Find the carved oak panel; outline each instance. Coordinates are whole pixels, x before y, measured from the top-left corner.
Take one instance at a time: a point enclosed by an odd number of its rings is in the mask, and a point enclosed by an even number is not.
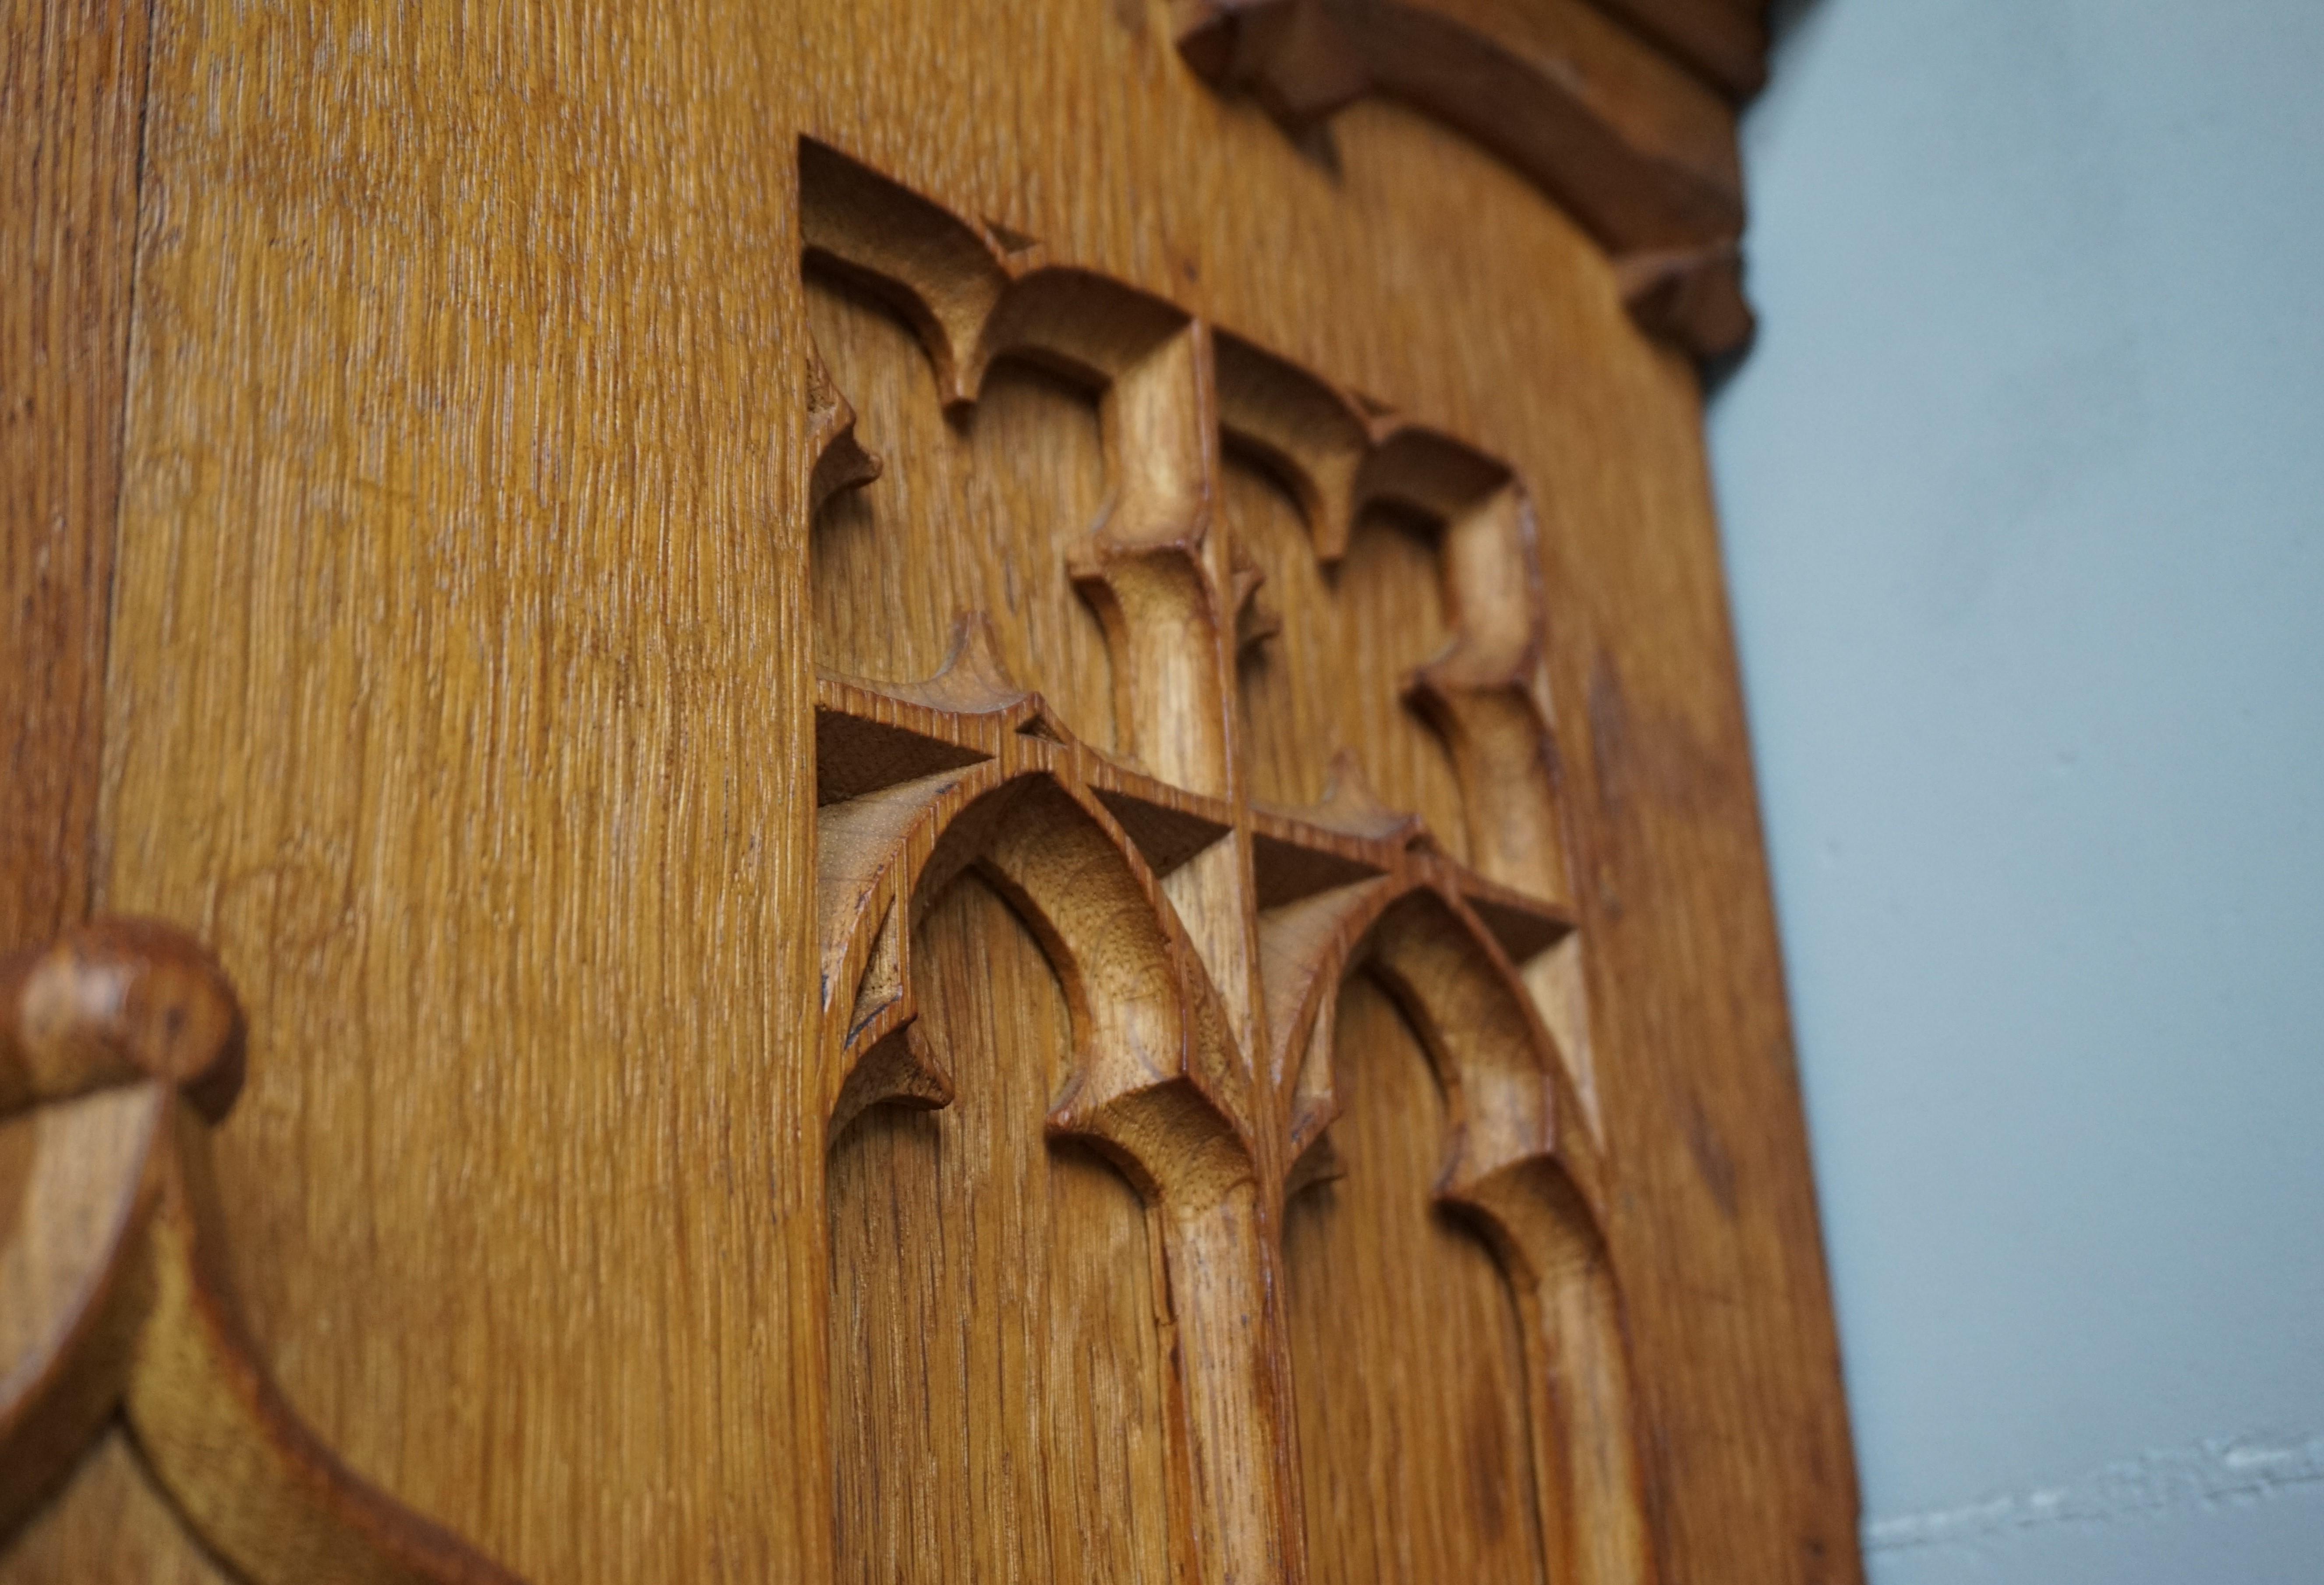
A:
[[[1095,1580],[1850,1582],[1854,1491],[1700,442],[1696,357],[1742,343],[1735,106],[1757,80],[1757,0],[1074,0],[1007,7],[695,0],[600,9],[34,0],[0,14],[0,567],[20,687],[0,696],[16,783],[0,852],[0,1575],[10,1582]]]
[[[1609,1169],[1591,1132],[1586,1035],[1539,650],[1544,611],[1530,507],[1507,467],[1136,290],[1043,260],[1036,241],[963,220],[818,143],[800,152],[807,266],[911,326],[961,438],[895,410],[933,465],[912,486],[964,507],[935,535],[910,526],[915,493],[827,525],[857,598],[820,598],[825,612],[890,610],[864,595],[882,557],[972,557],[948,584],[1001,599],[1024,648],[1069,656],[1074,621],[1060,594],[1072,587],[1094,614],[1106,663],[1060,678],[1071,714],[1017,681],[988,611],[961,614],[944,665],[927,677],[825,677],[817,735],[823,980],[835,1138],[872,1105],[940,1107],[1001,1075],[965,1069],[927,1037],[921,950],[978,946],[930,924],[930,909],[971,885],[1013,908],[1057,974],[1069,1027],[1047,1116],[1050,1134],[1103,1152],[1143,1200],[1163,1328],[1161,1453],[1173,1562],[1207,1580],[1305,1579],[1311,1533],[1335,1543],[1346,1527],[1306,1519],[1306,1470],[1330,1470],[1334,1405],[1363,1391],[1361,1368],[1297,1381],[1285,1220],[1303,1188],[1335,1175],[1342,981],[1361,972],[1388,1000],[1365,1007],[1364,1028],[1411,1027],[1443,1096],[1440,1138],[1412,1134],[1425,1105],[1369,1132],[1368,1175],[1434,1148],[1444,1167],[1362,1189],[1460,1208],[1499,1254],[1518,1322],[1504,1341],[1484,1304],[1485,1353],[1513,1344],[1526,1393],[1523,1433],[1488,1443],[1501,1533],[1543,1536],[1554,1578],[1606,1581],[1651,1579],[1618,1286],[1597,1224]],[[1318,803],[1289,807],[1253,795],[1253,719],[1244,670],[1255,651],[1285,669],[1363,655],[1362,605],[1344,611],[1328,580],[1374,507],[1402,517],[1430,552],[1399,590],[1443,611],[1448,641],[1398,684],[1434,746],[1360,731],[1352,742],[1433,767],[1460,797],[1451,843],[1380,800],[1346,752]],[[1062,395],[1047,425],[1004,408],[997,447],[973,407],[995,372],[1015,361],[1087,392],[1102,438],[1103,495],[1090,503],[1087,467],[1050,467],[1079,416]],[[1258,469],[1301,507],[1308,542],[1297,609],[1305,642],[1285,658],[1259,562],[1239,548],[1231,499],[1253,517],[1274,510]],[[891,484],[822,363],[807,374],[818,420],[817,503]],[[881,1460],[840,1468],[841,1537],[876,1545]],[[817,647],[844,666],[876,669],[910,644],[840,616]],[[895,1240],[907,1258],[971,1260],[985,1232],[975,1214]],[[1024,1265],[991,1274],[1005,1304],[1046,1298],[1060,1328],[1086,1323]],[[943,475],[1021,465],[1028,451],[1067,499]],[[834,1304],[840,1328],[881,1325],[867,1290]],[[882,1241],[847,1237],[845,1196],[835,1197],[835,1246],[877,1260]],[[953,1147],[1013,1156],[984,1127],[961,1129]],[[1343,1252],[1359,1267],[1394,1258],[1385,1240]],[[863,329],[826,309],[853,362]],[[1301,745],[1333,735],[1329,716],[1291,736]],[[1231,445],[1245,457],[1234,492],[1220,459]],[[1301,1416],[1315,1426],[1312,1464],[1299,1451]],[[996,973],[969,990],[1008,994]]]

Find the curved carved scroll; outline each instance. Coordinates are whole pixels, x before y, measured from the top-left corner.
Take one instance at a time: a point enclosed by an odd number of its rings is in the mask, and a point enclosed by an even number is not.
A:
[[[1757,89],[1763,74],[1764,31],[1750,5],[1720,0],[1177,0],[1178,47],[1193,70],[1216,86],[1250,92],[1291,130],[1304,130],[1369,94],[1395,98],[1461,132],[1513,165],[1568,211],[1613,258],[1624,300],[1642,327],[1703,358],[1740,351],[1752,336],[1752,315],[1742,293],[1738,241],[1744,219],[1737,138],[1737,101]]]
[[[21,1218],[0,1249],[0,1535],[10,1534],[64,1480],[106,1421],[120,1414],[147,1469],[200,1542],[257,1585],[339,1580],[366,1585],[514,1585],[514,1577],[349,1473],[289,1407],[255,1355],[224,1282],[223,1227],[209,1165],[208,1134],[238,1092],[244,1045],[241,1009],[215,960],[179,931],[143,920],[104,920],[0,967],[0,1127],[28,1140]]]

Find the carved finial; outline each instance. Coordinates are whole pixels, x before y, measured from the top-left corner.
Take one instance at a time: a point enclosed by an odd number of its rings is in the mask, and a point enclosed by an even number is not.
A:
[[[832,379],[819,354],[810,343],[807,373],[810,451],[814,460],[811,466],[809,493],[810,519],[820,514],[825,505],[840,493],[869,484],[882,473],[882,461],[862,446],[853,433],[857,415]]]
[[[0,1116],[32,1104],[145,1078],[160,1078],[178,1087],[212,1121],[223,1117],[240,1090],[244,1071],[244,1023],[230,983],[216,959],[189,935],[166,924],[141,918],[109,918],[78,926],[49,947],[21,954],[0,968]]]

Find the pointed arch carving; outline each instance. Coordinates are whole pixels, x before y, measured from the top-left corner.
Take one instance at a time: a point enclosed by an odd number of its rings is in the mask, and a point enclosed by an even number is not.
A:
[[[951,878],[973,868],[1021,917],[1056,972],[1070,1014],[1072,1055],[1047,1129],[1096,1145],[1137,1186],[1158,1235],[1172,1341],[1167,1394],[1176,1532],[1202,1579],[1304,1580],[1305,1540],[1280,1260],[1286,1201],[1320,1170],[1336,1107],[1330,1009],[1349,973],[1370,972],[1406,1008],[1452,1102],[1451,1166],[1434,1193],[1486,1231],[1525,1325],[1535,1477],[1553,1577],[1600,1585],[1652,1580],[1617,1280],[1601,1228],[1606,1188],[1586,1066],[1527,968],[1577,962],[1543,656],[1545,605],[1528,495],[1506,465],[1144,295],[1045,258],[1038,244],[993,224],[966,221],[812,143],[800,156],[807,263],[893,306],[918,333],[948,408],[971,405],[997,358],[1031,358],[1099,398],[1109,479],[1104,506],[1065,571],[1102,620],[1119,698],[1120,752],[1099,751],[1006,671],[991,621],[964,613],[936,676],[891,683],[825,673],[818,682],[817,786],[825,1074],[834,1133],[871,1105],[943,1106],[964,1082],[920,1034],[911,959],[914,920]],[[1445,739],[1475,826],[1468,861],[1445,852],[1415,818],[1379,804],[1344,758],[1321,805],[1286,809],[1251,799],[1236,748],[1231,668],[1268,628],[1216,502],[1219,448],[1230,440],[1265,460],[1305,507],[1317,558],[1334,560],[1367,502],[1388,502],[1435,522],[1453,641],[1407,680],[1408,697]],[[828,375],[809,372],[820,400],[807,469],[819,496],[880,476]]]
[[[1746,0],[1174,0],[1174,23],[1181,57],[1195,74],[1222,91],[1248,93],[1290,133],[1306,134],[1356,100],[1376,97],[1397,101],[1468,137],[1529,179],[1608,253],[1622,300],[1640,329],[1702,359],[1736,355],[1749,345],[1755,319],[1743,290],[1740,238],[1745,218],[1737,130],[1740,106],[1762,85],[1767,41],[1763,5]]]

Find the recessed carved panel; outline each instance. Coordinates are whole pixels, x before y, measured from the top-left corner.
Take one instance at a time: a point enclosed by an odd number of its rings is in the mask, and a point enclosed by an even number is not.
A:
[[[1286,1249],[1296,1380],[1317,1385],[1298,1396],[1308,1534],[1314,1577],[1323,1581],[1539,1581],[1544,1560],[1526,1410],[1524,1344],[1518,1314],[1489,1248],[1471,1224],[1411,1190],[1440,1167],[1448,1105],[1416,1032],[1377,981],[1358,974],[1340,991],[1334,1054],[1343,1113],[1332,1130],[1340,1173],[1297,1195],[1286,1216]],[[1383,1359],[1402,1362],[1397,1373],[1377,1368]],[[1431,1390],[1405,1390],[1416,1379]]]
[[[1406,684],[1450,639],[1434,523],[1412,514],[1378,508],[1358,521],[1343,558],[1326,565],[1314,552],[1309,525],[1297,502],[1274,475],[1243,454],[1231,449],[1223,458],[1222,493],[1239,546],[1267,579],[1261,589],[1271,632],[1243,648],[1239,674],[1245,750],[1254,799],[1284,806],[1319,803],[1331,790],[1336,753],[1348,753],[1383,804],[1418,815],[1433,838],[1455,857],[1469,857],[1468,832],[1458,783],[1445,744],[1406,694]]]
[[[941,1114],[882,1106],[861,1113],[834,1142],[829,1193],[835,1275],[830,1322],[841,1578],[873,1585],[912,1580],[1102,1580],[1160,1585],[1171,1579],[1166,1438],[1152,1254],[1145,1213],[1133,1189],[1093,1152],[1048,1147],[1043,1118],[1071,1063],[1070,1015],[1038,945],[989,883],[971,872],[951,882],[918,922],[913,959],[923,1035],[956,1074],[955,1100]],[[1049,1324],[1023,1328],[1028,1311]]]
[[[1026,1194],[1040,1181],[988,1123],[942,1112],[993,1079],[936,1039],[926,958],[962,949],[960,886],[987,887],[1014,912],[1053,970],[1066,1015],[1065,1061],[1045,1110],[1053,1139],[1108,1156],[1144,1204],[1153,1258],[1170,1555],[1205,1580],[1304,1580],[1312,1576],[1301,1403],[1349,1388],[1296,1372],[1284,1231],[1292,1198],[1333,1174],[1342,981],[1370,973],[1443,1099],[1429,1139],[1365,1153],[1366,1191],[1464,1218],[1493,1252],[1510,1330],[1481,1350],[1523,1378],[1523,1424],[1490,1423],[1492,1507],[1526,1573],[1596,1585],[1652,1579],[1618,1287],[1598,1229],[1610,1170],[1594,1138],[1552,726],[1542,660],[1545,606],[1529,496],[1505,465],[1145,294],[1046,257],[1034,239],[954,213],[814,143],[800,152],[807,267],[913,327],[936,397],[964,431],[1008,361],[1032,363],[1086,393],[1100,417],[1104,493],[1077,539],[1047,565],[1011,563],[1020,588],[1072,589],[1095,616],[1109,661],[1112,738],[1092,741],[1087,677],[1047,677],[1060,658],[1024,640],[1026,610],[1056,611],[1055,592],[991,608],[991,577],[949,574],[963,607],[940,668],[823,677],[816,741],[825,1092],[849,1199],[864,1206],[881,1192],[854,1152],[868,1107],[936,1110],[932,1147],[998,1153]],[[812,371],[817,495],[891,492],[904,476],[960,467],[955,444],[918,421],[909,453],[875,458],[828,358]],[[849,610],[829,619],[862,633],[882,620],[881,558],[924,558],[927,528],[825,516],[822,530],[852,533]],[[1367,608],[1342,584],[1442,622],[1442,647],[1414,657],[1364,656]],[[841,1432],[841,1515],[880,1479],[862,1427]],[[904,1259],[944,1264],[983,1235],[958,1224],[904,1235]],[[1029,1257],[973,1304],[1056,1306]],[[1395,788],[1458,828],[1448,841],[1367,783],[1363,758],[1385,752]],[[1038,1004],[998,972],[957,991]],[[1019,1318],[1020,1338],[1074,1322],[1056,1308]],[[853,1230],[840,1232],[835,1258],[881,1258]],[[1047,1523],[986,1496],[985,1521]],[[953,1554],[933,1544],[909,1552],[917,1571],[941,1570]],[[1315,751],[1345,735],[1349,748],[1316,782]],[[1222,461],[1233,450],[1274,481],[1261,485]],[[1447,1554],[1419,1561],[1416,1579],[1463,1566]],[[854,1303],[862,1277],[837,1272],[842,1309]],[[1356,540],[1387,548],[1351,577]],[[940,1279],[895,1306],[942,1303]]]

